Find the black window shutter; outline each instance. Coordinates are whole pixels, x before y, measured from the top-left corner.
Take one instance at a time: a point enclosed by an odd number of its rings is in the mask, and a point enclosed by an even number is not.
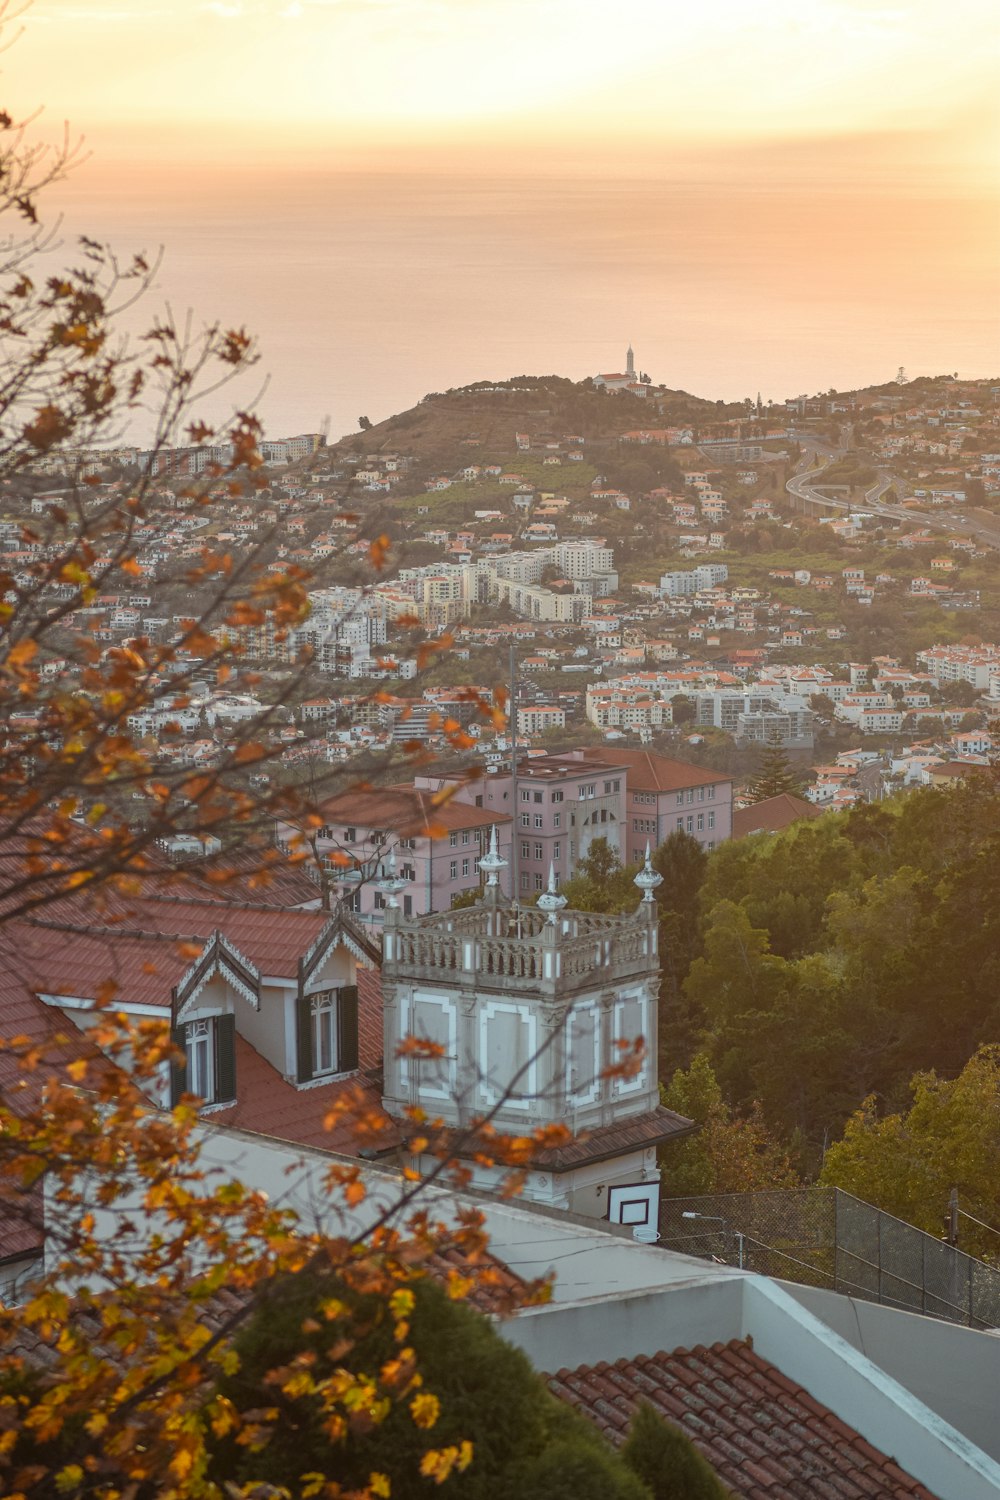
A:
[[[309,1081],[313,1075],[312,1017],[310,996],[301,994],[297,997],[296,1006],[297,1066],[296,1073],[297,1081],[301,1083]]]
[[[337,1022],[338,1026],[338,1048],[337,1071],[342,1072],[358,1069],[358,990],[356,985],[339,988],[338,993]]]
[[[221,1015],[215,1019],[215,1041],[216,1085],[214,1102],[228,1102],[236,1099],[235,1019],[234,1015]]]
[[[185,1045],[186,1039],[184,1026],[174,1026],[171,1030],[171,1041],[173,1046],[181,1055],[181,1061],[172,1061],[170,1065],[170,1101],[171,1107],[177,1104],[187,1088],[187,1070]]]

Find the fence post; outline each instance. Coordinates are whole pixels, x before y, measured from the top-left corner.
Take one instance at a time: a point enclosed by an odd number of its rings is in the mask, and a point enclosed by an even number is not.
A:
[[[835,1292],[839,1291],[839,1210],[840,1190],[835,1187],[832,1189],[833,1195],[834,1221],[833,1230],[833,1288]]]

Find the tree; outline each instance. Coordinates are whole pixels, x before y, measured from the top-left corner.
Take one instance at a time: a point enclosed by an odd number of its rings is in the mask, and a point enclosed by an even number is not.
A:
[[[660,912],[659,931],[659,949],[661,965],[660,1014],[660,1051],[663,1062],[687,1062],[694,1051],[697,1033],[704,1020],[687,1002],[683,987],[692,962],[700,950],[699,899],[708,864],[708,855],[702,844],[678,828],[653,852],[652,863],[663,879],[656,893]]]
[[[818,715],[832,720],[835,708],[833,700],[826,693],[815,693],[810,695],[809,702],[811,710]]]
[[[365,432],[371,430],[373,424],[367,416],[361,416],[358,420],[360,430]]]
[[[648,1402],[642,1402],[633,1416],[627,1440],[622,1449],[622,1459],[645,1484],[653,1500],[728,1500],[729,1492],[709,1464],[679,1428],[665,1421]]]
[[[579,859],[575,874],[561,886],[562,893],[574,909],[587,911],[618,912],[630,909],[636,904],[637,894],[634,882],[637,866],[622,866],[618,853],[604,836],[592,840],[587,854]]]
[[[913,1101],[908,1111],[880,1116],[875,1098],[870,1096],[848,1121],[842,1140],[829,1148],[823,1167],[821,1183],[841,1188],[933,1234],[939,1234],[952,1188],[957,1188],[961,1208],[973,1218],[962,1220],[961,1243],[971,1254],[996,1260],[1000,1251],[1000,1191],[991,1165],[1000,1146],[1000,1046],[981,1046],[955,1079],[942,1078],[933,1070],[915,1075],[911,1084]]]
[[[6,115],[0,115],[0,212],[26,228],[4,240],[0,265],[0,481],[8,506],[21,513],[24,559],[0,563],[0,930],[6,1034],[0,1041],[0,1205],[7,1225],[33,1230],[46,1198],[47,1265],[18,1304],[0,1307],[0,1477],[4,1493],[109,1500],[111,1495],[218,1496],[205,1472],[210,1443],[225,1430],[254,1445],[258,1420],[217,1395],[218,1374],[233,1371],[233,1337],[279,1278],[327,1266],[391,1309],[436,1252],[451,1247],[466,1266],[458,1289],[472,1291],[482,1271],[482,1219],[475,1210],[437,1219],[422,1207],[428,1183],[403,1180],[392,1204],[361,1210],[368,1195],[358,1166],[334,1160],[323,1184],[323,1201],[343,1216],[336,1230],[308,1222],[237,1180],[220,1182],[202,1159],[196,1099],[186,1096],[170,1111],[150,1105],[163,1067],[178,1058],[165,1023],[116,1010],[119,982],[112,964],[84,1034],[25,992],[21,949],[27,916],[71,897],[113,925],[149,887],[218,890],[236,877],[234,851],[249,859],[251,882],[265,883],[282,855],[269,847],[275,815],[318,827],[313,791],[267,775],[281,757],[284,697],[219,744],[204,767],[169,754],[181,737],[169,718],[149,735],[134,726],[169,689],[172,713],[183,714],[200,682],[231,685],[243,672],[254,636],[281,645],[308,615],[307,574],[278,564],[275,535],[238,557],[208,545],[175,573],[160,574],[154,557],[177,524],[216,520],[239,500],[255,501],[260,463],[258,420],[244,411],[220,428],[199,418],[197,405],[256,358],[247,333],[211,325],[201,337],[164,315],[127,351],[116,336],[117,308],[147,287],[154,269],[140,256],[123,268],[109,249],[85,239],[74,267],[51,268],[39,194],[71,166],[72,150],[45,157]],[[88,625],[102,596],[156,587],[184,600],[175,637],[102,642]],[[106,489],[94,482],[102,451],[133,421],[150,422],[149,445],[131,480]],[[220,856],[179,870],[163,862],[157,846],[178,832],[218,837]],[[346,1427],[369,1387],[358,1375],[324,1391],[328,1419]],[[63,481],[59,501],[36,516],[29,503],[40,463]],[[432,1181],[464,1181],[451,1144],[440,1139]],[[423,1461],[442,1475],[464,1457],[435,1449],[430,1435]],[[398,1395],[389,1374],[380,1371],[373,1419]],[[337,1108],[362,1133],[375,1123],[346,1097]],[[487,1160],[514,1162],[500,1137],[482,1142]],[[365,1330],[348,1317],[337,1325],[346,1352]],[[374,537],[369,562],[381,565],[387,538]],[[187,473],[195,449],[202,476]]]
[[[671,1197],[789,1188],[801,1184],[787,1149],[766,1126],[759,1104],[753,1104],[746,1115],[737,1114],[725,1103],[719,1083],[705,1053],[698,1053],[687,1071],[677,1069],[668,1086],[661,1085],[661,1101],[669,1108],[696,1121],[702,1128],[692,1137],[661,1149],[664,1189]]]
[[[943,684],[941,691],[942,700],[948,705],[958,707],[970,707],[977,702],[981,695],[971,683],[962,680]]]
[[[756,775],[748,787],[746,795],[749,803],[754,804],[785,793],[799,795],[801,791],[800,782],[780,741],[773,739],[766,743],[761,752]]]
[[[590,1425],[554,1398],[521,1352],[503,1340],[479,1312],[449,1297],[444,1289],[425,1278],[397,1297],[396,1312],[403,1315],[405,1329],[381,1299],[355,1296],[339,1277],[316,1273],[285,1283],[236,1340],[239,1372],[220,1381],[219,1396],[239,1410],[277,1406],[271,1439],[262,1455],[253,1455],[228,1435],[216,1447],[211,1466],[220,1479],[280,1483],[293,1489],[299,1476],[336,1473],[341,1484],[360,1490],[380,1471],[396,1476],[392,1486],[394,1500],[431,1495],[439,1484],[434,1472],[420,1470],[430,1430],[438,1450],[458,1452],[445,1492],[456,1500],[489,1500],[497,1494],[607,1496],[620,1500],[642,1500],[644,1489]],[[391,1367],[399,1395],[381,1422],[355,1421],[345,1438],[328,1430],[322,1396],[323,1384],[339,1376],[346,1366],[355,1374]],[[336,1333],[345,1299],[358,1305],[355,1319],[371,1330],[344,1356],[337,1351]],[[295,1366],[310,1373],[294,1392],[282,1391],[282,1370]],[[573,1473],[573,1490],[567,1475],[551,1490],[554,1476],[567,1469]]]

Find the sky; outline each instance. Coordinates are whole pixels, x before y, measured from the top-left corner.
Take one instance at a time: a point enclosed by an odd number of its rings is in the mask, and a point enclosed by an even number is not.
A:
[[[527,370],[549,350],[548,367],[577,377],[615,362],[618,344],[641,339],[654,376],[715,381],[727,397],[748,384],[826,386],[840,379],[885,378],[887,363],[932,361],[973,374],[996,373],[997,297],[991,261],[1000,247],[998,207],[1000,21],[994,0],[633,0],[614,6],[607,0],[34,0],[17,20],[8,5],[3,66],[7,108],[22,117],[43,108],[32,129],[58,137],[64,120],[85,139],[88,158],[53,198],[68,230],[166,246],[162,291],[192,305],[238,288],[274,354],[269,401],[285,423],[322,370],[335,423],[359,400],[382,415],[433,387]],[[336,272],[365,289],[365,335],[323,289],[323,240],[329,240]],[[398,292],[411,265],[456,287],[455,305],[435,296],[425,316]],[[747,273],[766,289],[756,326],[746,321]],[[325,354],[312,339],[310,313],[332,317]],[[841,298],[840,320],[822,321],[819,300]],[[697,309],[701,325],[674,336],[685,307]],[[282,290],[274,269],[287,258],[296,271]],[[387,356],[366,369],[373,338]],[[853,355],[836,347],[842,326]],[[801,319],[812,286],[817,304]]]
[[[766,5],[740,0],[633,0],[615,7],[603,0],[34,0],[21,21],[28,37],[13,62],[27,102],[45,101],[126,150],[137,126],[165,130],[176,142],[207,125],[222,128],[230,151],[265,137],[311,150],[402,144],[594,143],[605,148],[649,136],[653,142],[808,138],[883,130],[964,132],[971,155],[996,86],[998,23],[990,0],[769,0]]]

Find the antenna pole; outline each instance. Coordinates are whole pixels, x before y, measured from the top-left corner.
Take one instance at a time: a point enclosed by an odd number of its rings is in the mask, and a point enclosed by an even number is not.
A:
[[[519,820],[517,762],[517,680],[516,648],[513,642],[510,647],[509,660],[510,689],[509,694],[509,716],[511,751],[511,782],[512,826],[510,865],[512,890],[511,894],[513,902],[519,902]]]

